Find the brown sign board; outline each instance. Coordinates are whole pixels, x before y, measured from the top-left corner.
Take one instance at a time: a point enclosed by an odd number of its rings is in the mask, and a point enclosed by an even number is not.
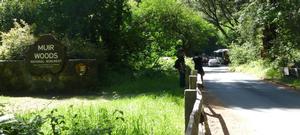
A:
[[[66,61],[66,47],[64,46],[57,40],[51,35],[44,35],[39,37],[39,38],[34,44],[29,47],[26,57],[26,63],[27,67],[31,73],[35,75],[50,74],[56,74],[60,73],[63,69],[65,65]]]

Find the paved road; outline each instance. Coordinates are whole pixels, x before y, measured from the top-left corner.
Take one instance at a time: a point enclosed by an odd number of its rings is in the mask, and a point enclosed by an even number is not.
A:
[[[243,128],[247,128],[238,131],[246,131],[243,133],[236,133],[231,131],[237,131],[234,129],[228,129],[231,134],[241,135],[245,134],[264,135],[300,135],[300,92],[296,92],[283,87],[273,85],[270,83],[262,81],[255,77],[247,74],[229,72],[227,67],[218,67],[214,68],[205,68],[206,74],[204,79],[206,88],[210,93],[225,105],[227,109],[230,109],[231,113],[230,117],[237,117],[237,119],[243,119],[243,121],[237,122],[231,122],[228,117],[223,116],[228,127],[237,127],[230,124],[237,124],[244,125]]]

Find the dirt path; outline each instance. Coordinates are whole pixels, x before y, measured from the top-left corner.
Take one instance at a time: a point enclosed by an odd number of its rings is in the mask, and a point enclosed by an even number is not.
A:
[[[80,104],[89,104],[93,102],[105,102],[109,101],[102,97],[96,97],[93,96],[89,97],[72,97],[68,98],[48,97],[39,98],[29,97],[12,97],[2,103],[5,103],[5,109],[6,113],[10,113],[15,114],[16,112],[21,113],[29,112],[32,111],[36,111],[45,109],[49,108],[53,108],[64,105],[65,106],[75,105]]]

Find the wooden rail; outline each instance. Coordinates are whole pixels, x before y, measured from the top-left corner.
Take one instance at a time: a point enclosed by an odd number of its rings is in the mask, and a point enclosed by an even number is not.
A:
[[[197,83],[197,75],[190,75],[189,78],[189,89],[186,89],[185,92],[185,135],[203,135],[205,134],[205,130],[204,125],[205,120],[203,104],[203,96],[202,91],[203,87],[199,87],[202,85],[201,81],[198,81]]]
[[[300,68],[294,68],[286,67],[282,67],[281,69],[283,73],[284,76],[291,76],[299,78],[300,76],[299,74]]]

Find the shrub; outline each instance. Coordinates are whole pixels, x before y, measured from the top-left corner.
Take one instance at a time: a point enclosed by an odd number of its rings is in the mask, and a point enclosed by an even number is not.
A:
[[[248,63],[252,61],[255,61],[259,55],[259,50],[255,47],[251,46],[251,44],[246,42],[242,45],[240,45],[232,44],[230,47],[230,54],[229,54],[231,62],[234,65],[239,65]]]
[[[270,68],[269,68],[266,73],[266,79],[278,79],[282,77],[282,75],[280,71],[280,69]]]
[[[18,118],[15,120],[13,120],[8,122],[0,123],[0,134],[5,135],[21,134],[26,135],[38,135],[42,134],[40,130],[41,130],[41,126],[45,123],[45,119],[41,116],[40,115],[36,115],[29,119],[23,118]]]
[[[105,49],[99,46],[84,39],[80,38],[76,38],[72,39],[65,39],[62,41],[64,45],[68,48],[67,53],[69,58],[78,59],[93,59],[98,58],[96,59],[102,62],[106,59],[106,54]]]
[[[94,109],[90,107],[88,111],[83,111],[76,108],[76,109],[71,106],[67,109],[61,109],[63,110],[55,109],[51,110],[46,113],[42,112],[26,114],[17,116],[16,120],[6,123],[0,123],[0,134],[6,134],[11,135],[11,134],[34,135],[38,135],[49,134],[58,135],[62,134],[79,135],[85,135],[112,134],[114,128],[116,128],[115,125],[119,123],[124,121],[123,115],[123,111],[115,110],[114,112],[110,112],[104,108],[98,108]],[[91,121],[91,117],[93,118]]]
[[[21,20],[18,23],[16,19],[14,22],[14,28],[10,29],[10,31],[6,33],[1,33],[1,37],[2,45],[0,45],[0,58],[3,59],[20,59],[24,58],[23,54],[26,49],[26,47],[33,44],[34,42],[34,37],[32,33],[32,29],[25,21]]]

